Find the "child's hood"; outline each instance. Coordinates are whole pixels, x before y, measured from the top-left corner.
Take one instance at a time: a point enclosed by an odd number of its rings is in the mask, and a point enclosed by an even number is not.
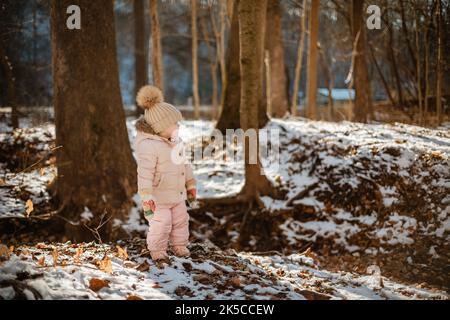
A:
[[[171,146],[172,146],[176,145],[168,139],[162,137],[156,134],[150,125],[146,122],[144,117],[142,115],[136,122],[135,127],[137,131],[137,133],[135,143],[136,147],[142,140],[148,139],[165,142]]]

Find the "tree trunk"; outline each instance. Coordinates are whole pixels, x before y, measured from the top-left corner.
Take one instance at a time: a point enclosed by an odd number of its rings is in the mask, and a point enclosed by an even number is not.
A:
[[[218,112],[218,99],[217,101],[218,87],[217,75],[218,59],[219,57],[212,47],[210,43],[210,38],[207,29],[205,21],[203,17],[200,17],[200,24],[203,36],[204,37],[206,46],[207,46],[209,59],[211,75],[212,85],[212,98],[213,118],[216,119]]]
[[[259,144],[258,129],[260,125],[259,120],[259,116],[263,86],[263,74],[264,36],[266,8],[267,2],[262,0],[246,0],[244,1],[239,1],[239,26],[241,85],[241,119],[241,126],[244,131],[251,130],[255,133],[252,143],[256,143],[256,150],[259,150]],[[241,193],[249,207],[244,216],[241,224],[239,242],[241,246],[247,243],[251,234],[262,234],[267,238],[271,236],[267,225],[264,221],[264,217],[261,213],[255,217],[252,213],[256,205],[260,206],[264,206],[260,198],[263,195],[275,196],[276,191],[270,182],[264,174],[258,153],[250,155],[250,146],[244,138],[245,152],[245,183]]]
[[[437,18],[437,46],[436,69],[436,106],[437,124],[439,125],[443,122],[442,105],[442,89],[443,67],[443,35],[442,12],[442,0],[437,0],[436,12]]]
[[[304,47],[306,31],[307,6],[307,0],[303,0],[303,4],[301,20],[301,31],[299,44],[297,54],[297,61],[295,71],[295,77],[292,95],[291,114],[295,117],[297,115],[298,101],[298,94],[300,85],[302,66],[303,63]]]
[[[221,81],[222,85],[222,96],[223,98],[226,79],[226,75],[225,52],[225,38],[226,22],[227,8],[228,4],[224,1],[220,1],[219,4],[219,28],[218,28],[215,20],[213,12],[212,7],[210,7],[210,13],[212,29],[215,37],[216,43],[216,48],[218,64],[220,68]],[[222,97],[220,101],[223,101]]]
[[[158,10],[158,0],[150,0],[149,2],[151,23],[151,65],[152,69],[153,85],[161,89],[162,92],[164,92],[163,66],[162,49],[161,43],[160,28]]]
[[[417,4],[415,0],[414,4],[415,20],[415,41],[416,57],[415,61],[416,61],[416,76],[418,95],[419,118],[418,121],[419,124],[422,125],[423,119],[423,100],[422,85],[421,64],[420,45],[419,40],[420,42],[419,35],[419,26],[420,24],[418,15],[417,10]]]
[[[0,65],[3,76],[6,83],[6,97],[5,102],[6,106],[11,107],[11,125],[14,130],[19,127],[18,113],[17,106],[17,100],[15,84],[15,79],[13,73],[13,68],[11,62],[8,57],[5,49],[1,40],[0,41],[0,59],[1,65]]]
[[[326,51],[321,47],[319,47],[319,59],[323,72],[326,88],[327,86],[328,92],[328,121],[332,121],[334,116],[334,102],[332,93],[333,87],[333,83],[334,83],[332,75],[331,68],[328,62],[328,59],[324,51]]]
[[[429,51],[430,53],[429,42],[430,44],[429,37],[430,37],[429,33],[431,21],[431,14],[427,17],[426,21],[424,34],[425,32],[424,47],[425,52],[424,61],[424,107],[423,120],[423,124],[426,125],[428,121],[429,109],[429,102],[428,98],[430,94],[429,75],[429,55],[430,57]]]
[[[267,114],[272,115],[272,89],[271,66],[270,55],[269,50],[265,50],[264,61],[265,76],[264,91],[266,99],[266,106],[267,106],[266,110]]]
[[[135,59],[135,88],[134,92],[136,97],[136,95],[139,89],[147,83],[147,67],[145,51],[145,23],[144,4],[143,0],[134,0],[133,3],[134,27],[135,43],[134,55]],[[137,115],[143,114],[143,109],[137,106],[137,103],[135,111]]]
[[[405,12],[404,0],[399,1],[400,5],[400,9],[402,24],[402,28],[405,42],[407,46],[408,52],[411,58],[414,72],[417,72],[417,70],[415,70],[416,62],[416,57],[413,50],[410,39],[409,34],[409,30],[408,30],[406,22],[407,22]],[[417,80],[417,74],[415,73],[415,76]]]
[[[384,88],[391,104],[393,106],[396,104],[391,92],[389,86],[385,77],[377,60],[376,59],[375,54],[372,47],[371,49],[370,47],[372,61],[382,82]]]
[[[1,69],[7,86],[6,93],[6,106],[11,106],[11,125],[13,129],[19,128],[19,120],[17,106],[17,98],[16,93],[15,80],[13,72],[13,68],[5,50],[2,42],[0,39],[0,49]]]
[[[241,127],[244,131],[251,129],[256,131],[256,145],[258,150],[259,146],[258,130],[259,128],[259,114],[260,110],[259,105],[262,96],[263,72],[264,38],[266,1],[256,0],[239,1],[239,11],[240,49],[241,89],[240,115]],[[245,180],[244,193],[251,199],[263,193],[267,194],[268,190],[266,186],[271,185],[262,171],[259,155],[255,155],[257,160],[255,164],[250,163],[249,144],[245,142]]]
[[[311,0],[311,10],[309,24],[310,37],[309,41],[308,64],[307,94],[307,116],[311,119],[316,119],[317,115],[316,101],[317,87],[317,72],[318,50],[317,46],[318,38],[319,14],[319,10],[320,0]]]
[[[354,50],[355,52],[354,63],[353,80],[355,92],[354,116],[356,121],[361,122],[367,122],[368,119],[372,118],[372,104],[371,91],[366,58],[366,48],[365,25],[363,24],[364,8],[364,0],[352,0],[352,34],[355,41],[355,46]]]
[[[270,100],[271,112],[268,112],[270,116],[279,117],[283,117],[288,111],[287,81],[285,71],[284,48],[283,42],[281,21],[282,13],[280,2],[280,0],[268,0],[267,11],[267,23],[266,28],[271,31],[266,33],[265,46],[268,52],[269,72],[271,77],[270,82]]]
[[[233,11],[229,37],[226,62],[227,74],[225,83],[223,83],[223,91],[220,116],[217,123],[216,128],[224,134],[226,133],[226,129],[236,129],[240,128],[240,103],[241,81],[240,69],[239,58],[238,60],[240,50],[239,41],[239,26],[238,7],[240,0],[236,0],[233,6]]]
[[[387,52],[388,60],[390,64],[391,73],[394,77],[397,94],[397,105],[403,108],[404,107],[403,90],[401,83],[401,80],[397,64],[397,62],[394,50],[393,26],[391,24],[389,15],[389,11],[386,13],[387,35],[388,34]],[[385,1],[387,10],[389,10],[388,5],[387,1]]]
[[[197,20],[197,0],[191,0],[191,10],[192,10],[191,14],[192,50],[192,66],[193,88],[192,86],[193,91],[194,113],[194,117],[197,121],[200,117],[200,101],[198,83],[199,82],[198,77],[198,43]]]
[[[84,226],[80,215],[86,207],[95,215],[88,224],[93,228],[97,227],[103,222],[108,221],[99,231],[104,240],[120,237],[120,228],[112,226],[115,219],[123,220],[127,215],[132,203],[131,198],[136,192],[136,166],[132,155],[127,133],[124,112],[121,99],[116,51],[113,2],[84,0],[77,1],[82,13],[81,30],[70,30],[66,28],[66,8],[73,3],[69,0],[52,0],[51,5],[53,82],[56,134],[56,145],[61,147],[57,154],[57,166],[58,174],[56,190],[62,213],[69,222],[66,225],[66,236],[76,241],[84,241],[92,239],[92,234]]]

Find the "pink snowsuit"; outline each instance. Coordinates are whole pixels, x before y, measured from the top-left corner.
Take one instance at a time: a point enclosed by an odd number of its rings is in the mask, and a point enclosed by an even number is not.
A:
[[[189,217],[185,203],[187,190],[195,189],[195,181],[191,167],[188,163],[180,163],[175,156],[184,154],[184,150],[180,149],[182,145],[174,143],[167,139],[140,129],[138,122],[137,124],[138,130],[135,145],[137,163],[138,183],[138,192],[143,199],[150,199],[154,200],[156,207],[154,215],[149,222],[149,230],[147,236],[147,243],[150,251],[163,251],[167,250],[169,239],[172,246],[185,246],[188,244],[189,232]]]

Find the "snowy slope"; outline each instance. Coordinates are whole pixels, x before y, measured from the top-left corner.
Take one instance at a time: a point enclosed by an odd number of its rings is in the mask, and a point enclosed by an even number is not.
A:
[[[191,245],[192,259],[172,257],[170,265],[156,266],[147,256],[141,240],[133,243],[120,243],[130,251],[125,254],[112,245],[97,245],[92,243],[72,244],[47,244],[41,243],[34,246],[21,246],[12,250],[0,265],[0,298],[9,299],[23,295],[31,299],[227,299],[449,299],[445,292],[405,285],[391,281],[377,273],[362,276],[343,272],[337,273],[319,269],[313,259],[307,255],[296,254],[285,256],[260,256],[247,253],[237,253],[232,250],[222,251],[212,245],[196,244]],[[111,270],[104,268],[97,261],[110,261]]]
[[[129,250],[130,262],[126,263],[116,256],[114,245],[97,246],[93,244],[83,248],[87,261],[71,266],[76,245],[56,244],[59,262],[57,267],[52,267],[52,245],[19,247],[0,265],[0,295],[7,298],[21,290],[15,280],[34,285],[43,298],[125,298],[131,294],[147,299],[174,298],[322,298],[352,299],[415,298],[448,298],[445,293],[425,290],[421,284],[406,285],[384,278],[380,287],[380,278],[369,276],[365,267],[358,274],[326,271],[318,261],[322,257],[328,260],[348,253],[357,259],[369,256],[385,261],[389,257],[400,265],[399,273],[411,272],[411,278],[416,279],[416,268],[430,272],[430,277],[441,278],[440,283],[448,282],[448,276],[444,271],[449,259],[450,205],[450,135],[447,126],[436,130],[400,124],[392,125],[376,124],[332,123],[299,119],[272,120],[266,128],[280,130],[280,168],[276,171],[270,168],[265,171],[271,180],[276,181],[288,193],[285,200],[276,200],[266,197],[262,198],[271,217],[274,238],[270,241],[283,249],[282,254],[269,256],[235,253],[208,254],[208,258],[174,259],[172,265],[160,271],[141,251],[144,246],[139,242],[139,251],[133,251],[133,242],[119,244]],[[0,165],[0,218],[26,218],[26,200],[30,198],[35,206],[30,217],[34,219],[50,211],[48,186],[56,174],[53,155],[54,125],[48,124],[11,133],[0,133],[1,160]],[[222,161],[223,153],[194,163],[194,169],[198,182],[199,198],[221,197],[238,193],[243,184],[243,163]],[[213,212],[205,212],[202,216],[192,215],[192,240],[217,244],[219,233],[226,236],[226,247],[233,247],[239,234],[239,223],[233,215],[215,216]],[[184,121],[180,132],[182,139],[195,147],[213,130],[214,123],[202,121]],[[134,197],[135,205],[123,226],[130,234],[144,238],[147,226],[139,209],[139,196]],[[106,251],[111,257],[113,276],[99,269],[94,263],[105,255]],[[92,277],[109,280],[109,286],[96,293],[87,288]],[[27,152],[32,155],[26,166],[39,162],[38,166],[25,169],[17,165]],[[299,254],[310,246],[321,255],[313,258]],[[258,283],[252,283],[246,270],[261,271]],[[131,142],[135,138],[134,120],[128,120],[127,125]],[[263,242],[256,235],[251,242],[256,248]],[[145,262],[150,266],[149,272],[136,270]],[[211,250],[197,245],[198,252]],[[31,297],[33,288],[24,293]],[[38,261],[45,255],[44,265]]]

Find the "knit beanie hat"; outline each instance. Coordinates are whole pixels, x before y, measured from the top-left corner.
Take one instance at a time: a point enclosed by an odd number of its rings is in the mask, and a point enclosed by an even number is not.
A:
[[[158,134],[182,119],[182,113],[172,105],[163,101],[163,95],[160,89],[154,86],[146,85],[139,90],[137,94],[136,101],[138,105],[145,110],[144,119],[152,128]]]

